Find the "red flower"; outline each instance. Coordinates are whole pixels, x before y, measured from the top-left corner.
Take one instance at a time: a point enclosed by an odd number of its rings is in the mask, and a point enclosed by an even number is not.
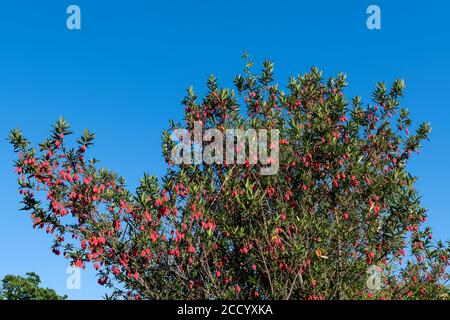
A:
[[[380,211],[380,210],[379,206],[375,206],[373,210],[374,210],[375,214],[378,215]]]
[[[83,180],[84,184],[89,185],[92,181],[92,177],[88,176],[86,178],[85,176]]]
[[[114,223],[114,227],[115,231],[117,231],[121,229],[121,223],[120,219],[116,219]]]
[[[80,260],[76,260],[75,265],[76,267],[81,268],[83,267],[83,262]]]
[[[151,222],[152,220],[150,215],[148,211],[147,212],[146,210],[144,215],[147,222]]]

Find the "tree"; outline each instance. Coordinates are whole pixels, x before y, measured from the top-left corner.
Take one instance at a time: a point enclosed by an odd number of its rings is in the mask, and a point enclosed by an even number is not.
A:
[[[422,227],[427,215],[414,188],[415,178],[406,169],[411,155],[419,150],[421,141],[428,138],[431,128],[425,122],[412,134],[408,111],[399,106],[405,83],[401,80],[395,81],[390,89],[379,82],[372,97],[373,103],[364,105],[361,97],[354,97],[349,104],[342,93],[347,84],[344,74],[325,80],[316,67],[305,75],[289,79],[286,93],[273,83],[273,64],[266,60],[261,74],[254,74],[248,61],[244,74],[236,77],[234,83],[237,91],[219,87],[214,77],[208,78],[206,95],[201,101],[190,87],[183,103],[185,110],[184,125],[170,121],[170,128],[163,133],[162,148],[169,168],[160,183],[155,176],[145,174],[135,194],[128,191],[123,178],[106,169],[98,169],[96,160],[86,158],[87,149],[93,144],[94,134],[86,130],[75,147],[70,147],[66,137],[71,134],[68,123],[61,118],[53,127],[50,138],[39,145],[39,150],[34,149],[18,129],[11,131],[10,140],[19,156],[15,163],[25,210],[31,212],[33,226],[54,235],[53,253],[62,254],[83,269],[89,261],[98,272],[100,284],[114,288],[111,298],[152,299],[439,299],[448,297],[448,244],[433,240],[430,228]],[[279,130],[279,141],[272,135],[270,149],[280,148],[279,158],[269,157],[269,164],[279,166],[279,173],[272,175],[260,175],[263,164],[247,161],[242,165],[216,161],[210,164],[176,164],[171,153],[179,143],[172,135],[183,127],[191,133],[198,122],[204,131],[213,127],[222,133],[234,128]],[[368,285],[368,271],[375,268],[382,282],[378,287]],[[214,142],[214,137],[209,141],[197,142],[197,149]],[[188,139],[183,144],[192,146],[193,142]],[[234,150],[243,146],[233,142]]]
[[[28,272],[25,277],[10,275],[5,276],[1,281],[0,290],[0,300],[63,300],[67,299],[67,295],[60,296],[52,289],[39,287],[41,281],[39,276],[32,272]]]

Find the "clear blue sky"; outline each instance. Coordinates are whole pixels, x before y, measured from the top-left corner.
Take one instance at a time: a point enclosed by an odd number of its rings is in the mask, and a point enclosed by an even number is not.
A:
[[[222,85],[230,85],[235,74],[241,72],[243,66],[240,56],[245,50],[249,51],[257,64],[267,58],[275,61],[276,81],[285,86],[288,75],[306,72],[312,66],[319,66],[329,77],[340,71],[347,72],[350,85],[346,94],[361,95],[368,99],[377,81],[391,81],[401,76],[407,82],[407,95],[404,101],[416,122],[429,121],[433,127],[430,143],[426,144],[421,155],[413,160],[409,169],[420,178],[417,186],[422,196],[423,205],[429,209],[430,219],[436,238],[448,239],[450,235],[449,153],[450,147],[450,49],[448,16],[450,5],[449,1],[363,0],[331,1],[290,1],[240,0],[214,1],[208,0],[160,1],[16,0],[3,2],[0,6],[0,152],[0,276],[34,271],[41,275],[44,284],[73,299],[101,297],[105,290],[96,283],[95,273],[91,270],[82,273],[82,290],[76,291],[66,289],[66,260],[50,253],[50,238],[42,232],[32,230],[29,215],[19,211],[16,177],[11,167],[14,156],[5,139],[11,127],[20,127],[34,142],[46,138],[50,125],[62,114],[78,132],[86,127],[97,133],[97,142],[93,152],[103,165],[121,173],[133,188],[145,170],[161,176],[165,168],[161,156],[160,135],[169,118],[180,119],[182,110],[180,103],[186,88],[191,84],[201,90],[209,73],[217,74]],[[82,31],[70,31],[65,27],[66,9],[69,4],[78,4],[82,11]],[[380,5],[382,14],[382,30],[372,32],[366,28],[366,8],[371,4]]]

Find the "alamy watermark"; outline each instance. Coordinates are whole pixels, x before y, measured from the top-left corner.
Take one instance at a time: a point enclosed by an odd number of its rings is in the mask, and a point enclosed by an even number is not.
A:
[[[65,272],[69,275],[66,281],[66,287],[70,290],[81,290],[81,268],[76,267],[72,266],[69,266]]]
[[[372,292],[376,292],[382,289],[382,284],[383,286],[382,279],[382,270],[379,266],[373,265],[371,265],[366,272],[369,275],[367,279],[366,284],[367,288]]]
[[[81,30],[81,8],[77,5],[69,5],[67,8],[66,13],[69,15],[66,20],[66,25],[69,30]],[[377,5],[371,5],[367,7],[366,13],[369,15],[366,21],[366,25],[369,30],[381,30],[381,8]]]
[[[70,15],[68,16],[66,21],[66,25],[69,30],[80,30],[81,28],[81,10],[79,6],[77,5],[71,5],[67,7],[66,13]]]
[[[224,132],[218,129],[211,129],[203,130],[203,123],[200,121],[195,121],[193,132],[191,132],[186,129],[175,129],[172,135],[172,141],[177,142],[175,146],[171,151],[171,162],[176,165],[185,164],[193,164],[197,165],[204,164],[209,165],[216,164],[235,165],[252,165],[261,164],[260,175],[274,175],[278,173],[279,167],[279,129],[249,129],[245,130],[239,129],[228,129]]]
[[[367,8],[366,13],[371,15],[367,18],[366,25],[369,30],[380,30],[381,28],[381,10],[379,6],[377,5],[371,5]]]

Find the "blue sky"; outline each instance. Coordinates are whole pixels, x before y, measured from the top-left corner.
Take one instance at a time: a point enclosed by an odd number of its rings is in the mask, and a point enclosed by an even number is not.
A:
[[[244,68],[240,57],[244,51],[249,51],[259,69],[261,60],[270,59],[275,62],[276,81],[284,87],[288,76],[306,72],[312,66],[318,66],[329,77],[340,71],[348,73],[349,87],[346,92],[349,96],[360,95],[368,101],[377,81],[391,82],[398,77],[406,79],[407,89],[404,105],[409,108],[416,124],[423,121],[431,122],[433,129],[430,143],[425,144],[422,154],[411,161],[410,170],[420,178],[417,186],[422,196],[422,204],[429,209],[431,223],[436,238],[448,239],[450,226],[449,180],[450,124],[450,51],[448,15],[450,3],[446,1],[413,2],[404,0],[290,1],[241,0],[213,1],[155,1],[19,0],[2,2],[0,10],[0,197],[2,204],[0,214],[0,276],[34,271],[41,275],[44,286],[51,287],[73,299],[99,299],[105,290],[98,285],[92,268],[82,273],[82,290],[67,290],[66,260],[53,255],[49,249],[51,239],[42,232],[32,230],[29,215],[19,211],[19,198],[12,166],[14,155],[5,139],[11,128],[20,127],[33,141],[38,142],[46,138],[50,125],[61,115],[69,121],[77,133],[86,127],[97,133],[97,141],[92,154],[102,160],[101,164],[119,172],[133,189],[144,171],[161,175],[165,168],[161,155],[160,136],[169,119],[181,119],[182,113],[181,100],[187,87],[191,84],[201,92],[208,74],[214,73],[223,85],[231,85],[233,77]],[[66,27],[66,9],[72,3],[81,7],[82,30],[69,31]],[[381,7],[382,30],[368,30],[366,26],[366,9],[372,3]]]

